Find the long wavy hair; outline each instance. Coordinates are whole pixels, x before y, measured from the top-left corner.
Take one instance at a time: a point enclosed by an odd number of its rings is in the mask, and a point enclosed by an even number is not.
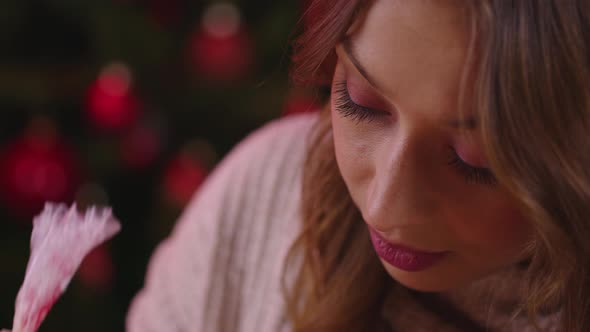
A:
[[[470,41],[467,54],[469,66],[464,69],[460,92],[461,108],[472,107],[477,113],[484,140],[484,150],[493,172],[534,226],[536,237],[528,248],[531,258],[526,271],[527,298],[524,307],[532,324],[540,331],[535,321],[538,313],[557,304],[560,311],[560,330],[574,332],[590,331],[590,12],[590,2],[586,0],[521,0],[515,1],[495,0],[465,1],[470,10]],[[296,332],[325,331],[373,331],[379,329],[379,315],[386,291],[395,281],[388,276],[372,249],[367,230],[338,170],[331,133],[328,105],[322,112],[309,140],[302,185],[302,231],[290,249],[284,268],[283,285],[289,316]],[[371,1],[349,0],[312,0],[304,15],[302,32],[294,42],[292,77],[296,83],[328,86],[331,81],[335,62],[334,48],[343,38],[351,24],[362,17]],[[463,103],[466,84],[470,84],[470,105]],[[296,267],[295,279],[288,277]]]

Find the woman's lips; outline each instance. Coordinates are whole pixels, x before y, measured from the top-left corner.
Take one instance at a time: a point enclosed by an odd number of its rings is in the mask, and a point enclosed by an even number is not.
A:
[[[435,264],[448,254],[448,252],[425,252],[419,251],[395,244],[389,242],[382,237],[374,230],[369,227],[372,243],[378,255],[390,264],[395,267],[406,271],[413,272],[424,270],[434,265]]]

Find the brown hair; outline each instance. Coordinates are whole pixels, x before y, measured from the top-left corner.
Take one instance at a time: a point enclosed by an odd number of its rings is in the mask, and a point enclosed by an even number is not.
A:
[[[461,106],[475,108],[484,139],[484,149],[500,185],[505,187],[535,227],[535,241],[529,245],[531,260],[526,273],[528,289],[525,307],[532,323],[539,312],[555,304],[561,309],[561,331],[590,331],[590,323],[590,137],[590,4],[584,0],[560,1],[521,0],[517,1],[489,0],[485,1],[467,1],[471,10],[471,40],[460,92]],[[295,331],[348,331],[375,330],[386,289],[395,283],[386,273],[372,250],[368,234],[358,210],[352,202],[337,167],[332,139],[330,117],[325,108],[309,139],[307,158],[304,165],[302,210],[303,230],[290,250],[284,271],[284,288],[289,314]],[[294,43],[293,78],[296,82],[324,85],[330,82],[334,66],[334,48],[370,1],[336,0],[314,0],[303,17],[308,17],[301,35]],[[473,79],[471,104],[463,104],[463,98],[468,76]],[[296,266],[297,274],[292,286],[287,286],[288,272]]]

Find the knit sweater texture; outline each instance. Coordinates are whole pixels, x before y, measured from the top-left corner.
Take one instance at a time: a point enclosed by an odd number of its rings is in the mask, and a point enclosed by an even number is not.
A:
[[[302,220],[300,211],[302,174],[308,134],[318,118],[317,113],[308,113],[275,120],[257,130],[241,142],[226,156],[196,193],[182,214],[170,236],[157,247],[149,264],[144,287],[132,301],[127,317],[127,332],[288,332],[293,329],[287,318],[281,287],[282,268],[288,250],[300,230]],[[512,309],[521,302],[522,274],[518,268],[509,268],[458,290],[438,294],[469,317],[494,331],[534,332],[523,313],[512,320]],[[461,329],[426,307],[402,287],[392,287],[386,298],[382,315],[398,332],[457,332]],[[556,323],[559,313],[555,312],[539,317],[539,324],[548,331],[557,331]]]

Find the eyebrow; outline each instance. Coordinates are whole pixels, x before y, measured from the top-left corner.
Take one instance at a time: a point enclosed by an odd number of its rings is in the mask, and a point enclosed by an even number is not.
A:
[[[376,82],[368,73],[358,60],[350,39],[351,38],[346,38],[342,43],[345,52],[349,60],[350,60],[357,70],[369,84],[373,86],[376,90],[381,91],[385,91],[380,88]]]
[[[353,46],[350,38],[347,38],[342,41],[343,50],[350,61],[365,80],[376,90],[380,92],[386,91],[380,87],[368,72],[361,64],[358,60]],[[477,127],[477,121],[472,117],[467,117],[464,119],[455,119],[447,121],[447,126],[456,129],[461,129],[472,130]]]

